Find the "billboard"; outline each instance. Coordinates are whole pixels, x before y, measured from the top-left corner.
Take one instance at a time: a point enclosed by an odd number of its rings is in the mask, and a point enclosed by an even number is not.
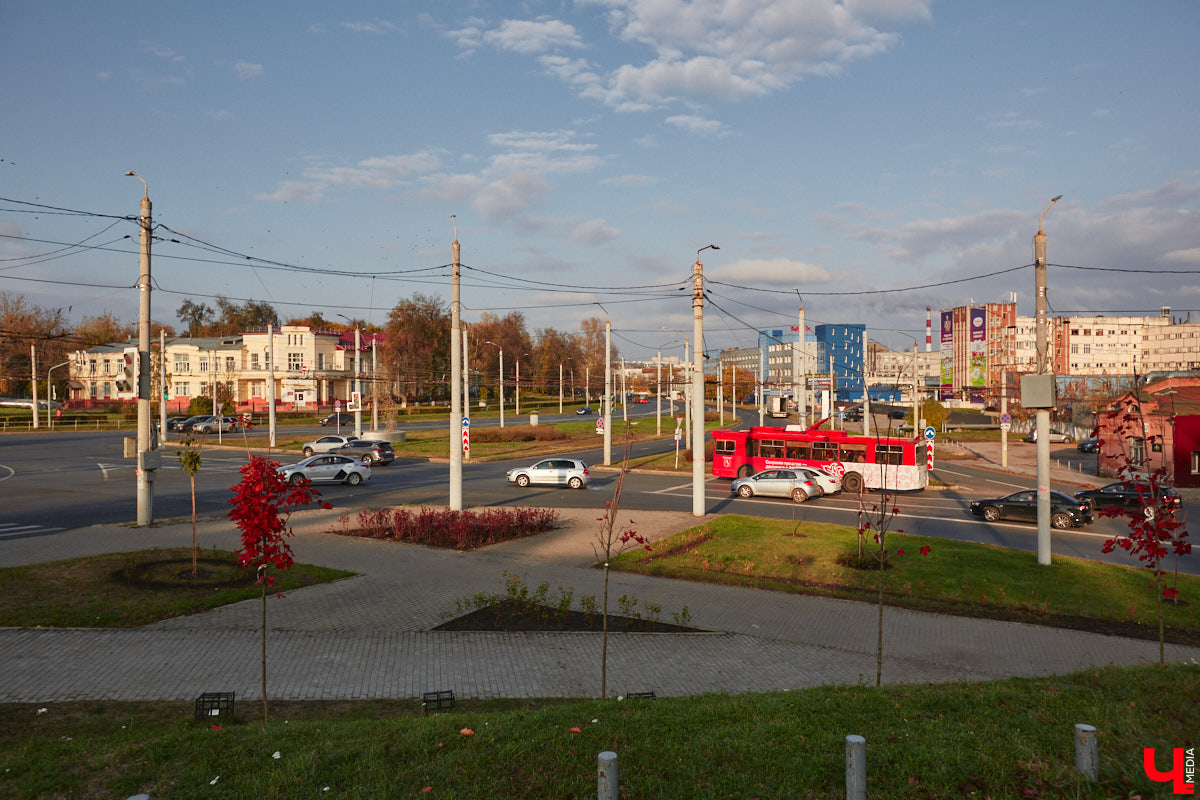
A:
[[[979,388],[986,386],[986,362],[987,348],[986,307],[971,307],[969,311],[969,358],[968,387]]]
[[[941,384],[944,389],[950,389],[953,385],[953,311],[942,311],[941,315],[940,342],[941,367]]]

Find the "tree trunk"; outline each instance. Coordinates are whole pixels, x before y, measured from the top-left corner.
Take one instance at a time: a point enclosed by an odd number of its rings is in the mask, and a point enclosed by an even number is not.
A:
[[[193,557],[192,574],[193,578],[197,577],[198,567],[198,554],[197,541],[196,518],[196,497],[195,488],[194,473],[190,473],[191,489],[191,499],[192,507],[191,512],[193,547]]]
[[[261,599],[262,605],[261,650],[261,688],[263,719],[265,723],[268,719],[268,706],[266,686],[266,666],[267,604],[267,587],[264,573],[262,579],[262,595]]]
[[[607,647],[608,618],[609,572],[609,562],[606,560],[604,567],[603,605],[602,616],[602,658],[601,681],[601,699],[607,698],[606,685]]]

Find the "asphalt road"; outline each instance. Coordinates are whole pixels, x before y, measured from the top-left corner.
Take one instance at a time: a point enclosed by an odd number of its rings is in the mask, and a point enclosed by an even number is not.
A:
[[[122,440],[129,432],[46,432],[0,435],[0,548],[5,539],[45,535],[96,524],[127,523],[136,518],[134,463],[121,457]],[[894,499],[898,513],[892,529],[906,533],[983,543],[1031,551],[1036,550],[1036,526],[1020,523],[989,523],[971,516],[966,508],[971,499],[999,496],[1035,485],[1034,478],[995,472],[959,462],[946,462],[935,469],[935,476],[957,488],[900,495]],[[594,508],[600,513],[612,494],[617,473],[599,466],[591,471],[592,484],[584,490],[510,486],[503,477],[508,469],[535,460],[525,457],[508,461],[464,462],[464,503],[469,506],[507,505]],[[368,506],[448,504],[448,464],[397,460],[392,466],[374,468],[372,480],[358,487],[336,485],[320,486],[322,499],[350,514]],[[775,499],[741,499],[730,495],[728,480],[710,479],[704,484],[707,513],[736,513],[781,519],[857,525],[860,511],[857,499],[849,496],[826,497],[798,505]],[[240,450],[208,448],[196,477],[196,512],[203,517],[224,515],[246,453]],[[628,474],[621,503],[625,509],[691,511],[692,491],[690,475]],[[1125,530],[1118,520],[1098,519],[1086,528],[1052,533],[1052,553],[1129,564],[1131,559],[1122,552],[1101,555],[1102,541]],[[191,490],[187,474],[176,467],[172,451],[167,450],[155,483],[154,518],[185,518],[191,514]],[[631,457],[674,449],[672,439],[634,445]],[[315,436],[330,430],[313,426],[279,430],[279,437]],[[604,454],[599,446],[571,454],[594,466],[602,463]],[[1200,559],[1182,559],[1180,572],[1200,573]],[[881,501],[878,495],[868,494],[865,505],[868,513]],[[613,440],[613,459],[619,464],[622,447]],[[653,404],[641,414],[653,425]],[[1196,503],[1187,499],[1184,512]]]

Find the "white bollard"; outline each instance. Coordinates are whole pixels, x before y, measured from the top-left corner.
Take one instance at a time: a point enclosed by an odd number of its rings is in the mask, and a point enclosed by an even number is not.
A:
[[[866,773],[865,738],[858,735],[847,735],[845,741],[846,794],[847,800],[866,800]]]
[[[610,751],[605,751],[598,754],[598,775],[597,796],[598,800],[618,800],[618,776],[617,753]]]
[[[1075,764],[1077,769],[1091,781],[1098,781],[1098,753],[1095,727],[1087,724],[1075,724]]]

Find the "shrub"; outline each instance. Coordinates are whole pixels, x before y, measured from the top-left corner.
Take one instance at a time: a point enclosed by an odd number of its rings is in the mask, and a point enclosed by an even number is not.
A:
[[[526,442],[533,441],[546,441],[566,439],[566,433],[552,426],[526,426],[504,427],[506,428],[493,427],[472,429],[471,436],[473,443]]]
[[[558,511],[546,508],[486,509],[480,511],[421,508],[414,510],[404,508],[388,509],[363,509],[353,522],[343,515],[336,530],[338,534],[399,541],[458,550],[468,550],[552,530],[558,522]]]

